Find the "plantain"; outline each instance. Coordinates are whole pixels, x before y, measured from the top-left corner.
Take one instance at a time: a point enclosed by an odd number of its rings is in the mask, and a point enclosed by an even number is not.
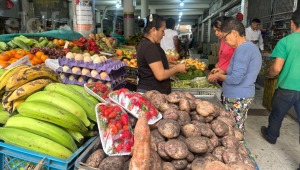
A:
[[[16,111],[18,107],[21,103],[25,102],[25,99],[20,99],[22,100],[15,100],[13,103],[13,108],[12,112]]]
[[[81,144],[83,143],[84,139],[84,137],[80,132],[72,130],[65,128],[65,131],[69,133],[73,138],[75,141]]]

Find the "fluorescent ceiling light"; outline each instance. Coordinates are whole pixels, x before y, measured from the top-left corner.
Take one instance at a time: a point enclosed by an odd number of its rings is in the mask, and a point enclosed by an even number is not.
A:
[[[119,1],[116,5],[116,8],[119,8],[120,6]]]
[[[179,19],[179,23],[181,20],[182,19]]]
[[[182,12],[180,12],[179,14],[181,17],[182,13]]]
[[[182,2],[181,1],[180,6],[183,6],[185,4]]]
[[[140,16],[138,16],[138,19],[140,19]]]
[[[181,18],[181,15],[178,17]]]

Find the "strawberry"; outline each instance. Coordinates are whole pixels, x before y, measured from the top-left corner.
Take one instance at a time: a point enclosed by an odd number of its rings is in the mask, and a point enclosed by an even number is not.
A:
[[[129,111],[132,111],[134,107],[134,104],[130,104],[128,108]]]
[[[119,106],[115,106],[115,108],[114,106],[112,111],[117,113],[118,114],[122,113],[122,111],[120,107]]]
[[[151,113],[150,112],[146,112],[147,118],[148,122],[149,121],[151,117]]]
[[[146,99],[142,97],[141,96],[138,100],[138,102],[139,102],[144,105],[146,104]]]
[[[120,135],[120,139],[127,140],[131,138],[131,133],[127,130],[125,130],[121,132]]]
[[[112,109],[108,108],[104,111],[105,116],[108,116],[112,111]]]
[[[123,149],[123,144],[121,143],[117,146],[116,150],[117,152],[121,152]]]
[[[128,142],[123,145],[125,149],[126,152],[131,152],[131,147],[129,143]]]
[[[119,90],[121,92],[119,93],[124,93],[128,92],[128,89],[124,88],[123,88]]]
[[[146,101],[146,105],[149,109],[151,106],[151,102],[147,101]]]
[[[125,98],[131,99],[133,96],[133,94],[127,94],[126,93]]]
[[[112,125],[116,125],[117,123],[117,121],[113,119],[111,119],[108,124],[108,126]]]
[[[108,118],[115,118],[117,114],[116,112],[111,112],[108,116]]]
[[[134,144],[134,143],[130,141],[126,142],[132,147]]]
[[[96,82],[94,86],[98,88],[99,87],[103,84],[99,82],[97,82],[97,84]]]
[[[139,93],[135,93],[134,96],[134,97],[138,97],[138,98],[143,96]]]
[[[137,102],[136,105],[140,110],[142,106],[140,102]]]
[[[107,95],[109,94],[109,91],[105,91],[104,94]]]
[[[157,115],[156,114],[155,110],[150,110],[151,118],[156,118]]]
[[[89,88],[89,87],[93,85],[90,84],[85,85]]]
[[[101,87],[100,86],[99,91],[103,93],[107,91],[108,90],[104,87]]]
[[[135,98],[133,98],[131,102],[134,106],[137,102],[137,99]]]
[[[109,132],[109,130],[106,130],[103,134],[104,137],[107,137],[107,135]]]
[[[123,130],[128,130],[129,129],[128,125],[124,125],[123,128]]]
[[[103,94],[105,95],[102,95],[102,98],[105,99],[107,98],[107,95]]]
[[[116,153],[116,149],[114,145],[111,145],[113,146],[108,148],[108,152],[112,152],[113,154]]]
[[[118,134],[118,130],[116,126],[115,125],[111,125],[109,128],[109,131],[112,136],[113,134],[113,136]]]
[[[93,91],[95,93],[99,92],[98,91],[97,88],[94,88]]]
[[[149,110],[148,106],[144,105],[143,105],[141,109],[144,111],[149,111]]]
[[[118,113],[117,116],[114,118],[117,120],[121,120],[121,117]]]
[[[119,132],[122,128],[122,124],[120,123],[116,123],[116,126]]]
[[[128,123],[128,115],[127,114],[123,114],[121,117],[121,122],[125,125],[129,124]]]
[[[102,114],[102,112],[103,114],[106,108],[106,106],[104,105],[99,105],[98,110],[98,112]]]
[[[133,134],[130,140],[130,142],[134,143],[134,136]]]

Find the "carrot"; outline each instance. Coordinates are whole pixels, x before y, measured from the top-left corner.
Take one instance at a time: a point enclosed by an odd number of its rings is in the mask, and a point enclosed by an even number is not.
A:
[[[146,113],[142,110],[139,114],[139,118],[135,127],[134,134],[134,146],[133,155],[130,163],[129,170],[149,170],[150,168],[150,130],[147,119]]]

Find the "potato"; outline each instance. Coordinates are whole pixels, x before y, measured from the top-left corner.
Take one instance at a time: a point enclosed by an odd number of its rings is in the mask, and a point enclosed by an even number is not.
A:
[[[176,170],[176,169],[172,163],[168,162],[165,162],[162,164],[163,170]]]
[[[240,141],[244,140],[244,135],[243,134],[240,130],[240,129],[235,126],[233,129],[234,131],[234,135],[238,141]]]
[[[161,102],[159,109],[161,112],[164,112],[169,109],[172,108],[171,105],[172,104],[162,103]]]
[[[150,143],[151,149],[152,149],[156,151],[157,151],[157,146],[159,142],[165,141],[165,139],[157,129],[155,130],[150,131],[151,136],[150,139]],[[154,145],[156,146],[153,146]]]
[[[222,156],[225,150],[225,147],[223,146],[219,146],[217,147],[213,150],[212,154],[219,159],[219,161],[223,162],[223,157]]]
[[[176,91],[174,92],[172,92],[172,93],[168,95],[167,100],[168,102],[173,103],[179,103],[180,99],[181,101],[182,96]]]
[[[239,144],[238,152],[241,154],[249,155],[248,154],[248,152],[246,146],[243,144]]]
[[[105,157],[105,154],[103,150],[102,149],[98,149],[89,156],[86,162],[87,165],[92,167],[97,168],[101,162]]]
[[[187,167],[188,163],[187,160],[183,159],[181,160],[172,160],[172,163],[177,170],[183,170]]]
[[[227,136],[229,132],[229,128],[227,124],[226,125],[223,121],[217,120],[213,120],[211,123],[213,132],[218,136],[220,137]]]
[[[197,120],[192,120],[191,123],[197,126],[198,125],[204,125],[206,124]]]
[[[215,135],[213,131],[205,124],[201,123],[200,125],[199,122],[196,126],[200,129],[201,135],[209,138],[214,136]]]
[[[229,126],[228,125],[229,129],[228,136],[235,136],[235,132],[233,127]]]
[[[193,115],[191,116],[191,120],[195,120],[199,121],[203,123],[206,123],[206,119],[202,116],[198,114],[197,115]]]
[[[177,110],[179,110],[179,106],[175,104],[170,103],[172,109],[173,108]]]
[[[228,164],[228,167],[232,168],[230,169],[233,170],[256,170],[256,168],[252,168],[251,166],[247,165],[242,162],[236,162]]]
[[[230,118],[234,120],[233,114],[231,112],[227,111],[222,108],[220,110],[220,115],[229,117]]]
[[[171,140],[165,143],[165,152],[171,157],[175,159],[183,159],[187,157],[188,153],[188,149],[187,145],[183,142],[178,140]]]
[[[188,154],[186,158],[186,159],[188,162],[192,162],[195,158],[194,154],[189,151],[188,150]]]
[[[233,149],[238,150],[239,146],[239,141],[233,136],[226,136],[222,138],[222,142],[223,146],[224,146],[229,149]]]
[[[168,155],[165,151],[165,143],[167,142],[163,141],[161,142],[159,142],[157,146],[158,150],[157,153],[158,151],[159,156],[165,160],[172,160],[172,158],[168,156]]]
[[[213,159],[205,156],[205,157],[196,158],[192,163],[192,170],[204,170],[205,166],[212,162],[212,161],[216,161],[218,159],[216,158]]]
[[[185,170],[192,170],[192,163],[188,163],[188,165]]]
[[[151,149],[150,164],[150,170],[162,170],[162,161],[160,157],[156,151],[152,150]]]
[[[205,166],[204,170],[231,170],[228,166],[223,163],[219,161],[215,161],[211,162]]]
[[[179,91],[176,91],[174,92],[182,98],[185,98],[185,95],[183,93]]]
[[[206,153],[204,156],[204,158],[211,161],[212,163],[212,161],[216,161],[219,159],[210,153]]]
[[[179,108],[180,110],[185,111],[188,113],[190,112],[190,106],[189,102],[186,98],[182,98],[179,102]]]
[[[210,141],[211,141],[214,147],[220,146],[219,145],[219,140],[217,136],[216,135],[212,135],[214,136],[210,137]]]
[[[206,123],[206,126],[210,129],[212,129],[212,127],[210,123]]]
[[[158,94],[159,94],[161,93],[155,90],[150,90],[152,91],[148,91],[143,95],[146,100],[151,101],[151,100],[153,96],[153,95]]]
[[[192,100],[196,100],[196,97],[190,93],[188,92],[186,92],[185,95],[186,97]]]
[[[177,120],[179,116],[176,109],[172,108],[170,108],[164,112],[163,115],[163,119],[168,119],[168,118],[172,119]]]
[[[137,122],[137,118],[133,117],[132,115],[128,114],[129,119],[129,123],[133,129],[133,126],[134,128]]]
[[[194,101],[196,105],[197,105],[203,101],[200,99],[195,99]]]
[[[94,152],[99,149],[101,148],[102,150],[101,140],[100,140],[94,145],[93,149],[93,153]]]
[[[130,166],[131,157],[130,159],[126,161],[124,166],[124,170],[129,170],[129,164]]]
[[[191,123],[191,119],[188,113],[184,111],[179,111],[177,112],[179,116],[178,122],[180,126],[185,126],[183,125],[190,124]]]
[[[212,142],[211,142],[209,138],[206,138],[207,142],[208,150],[207,148],[207,153],[209,153],[213,152],[214,148],[214,146]]]
[[[225,163],[227,164],[235,162],[243,162],[243,160],[241,154],[239,154],[239,152],[237,150],[233,149],[225,149],[225,151],[224,151],[222,156]]]
[[[210,115],[206,117],[205,116],[206,123],[210,123],[214,118],[214,116]]]
[[[195,110],[197,105],[196,105],[194,101],[188,98],[185,99],[188,100],[190,108],[190,110]]]
[[[206,117],[211,114],[214,114],[215,112],[214,106],[209,102],[207,101],[203,101],[197,105],[196,109],[198,113],[199,114],[205,117]]]
[[[189,115],[191,116],[196,115],[198,115],[197,111],[190,111]]]
[[[123,158],[118,156],[111,156],[106,158],[100,163],[99,168],[102,170],[123,170],[125,163]]]
[[[215,111],[212,115],[214,116],[212,117],[218,117],[220,115],[220,111],[221,107],[215,104],[213,104],[213,108],[214,106]]]
[[[178,140],[184,142],[185,142],[185,138],[186,139],[184,136],[180,135],[176,138],[170,139],[168,140]]]
[[[151,103],[156,109],[159,109],[161,104],[164,103],[166,103],[166,100],[163,94],[156,94],[152,96]]]
[[[126,162],[132,157],[128,155],[125,155],[121,157],[124,159],[125,163]]]
[[[150,149],[153,150],[157,151],[158,149],[157,150],[157,145],[152,141],[150,141]]]
[[[161,134],[165,137],[169,138],[173,138],[177,137],[180,133],[180,126],[178,122],[172,119],[163,119],[159,122],[158,126],[158,130],[160,133]]]
[[[185,140],[185,142],[189,150],[194,153],[206,153],[208,149],[208,144],[206,139],[207,139],[206,137],[198,136],[192,136],[194,137],[190,137]]]
[[[167,94],[163,94],[165,98],[166,100],[168,96]],[[168,102],[169,101],[165,102],[168,103]]]
[[[256,167],[252,161],[248,154],[247,155],[243,154],[241,154],[241,155],[243,159],[244,164],[248,165],[255,169],[256,169]]]
[[[193,136],[201,136],[201,132],[199,128],[195,125],[191,124],[186,124],[188,125],[184,125],[181,129],[181,131],[184,137],[185,136],[187,138]]]
[[[233,126],[231,127],[236,127],[236,122],[232,119],[226,116],[221,115],[217,117],[217,120],[221,120],[222,121],[228,125]]]

